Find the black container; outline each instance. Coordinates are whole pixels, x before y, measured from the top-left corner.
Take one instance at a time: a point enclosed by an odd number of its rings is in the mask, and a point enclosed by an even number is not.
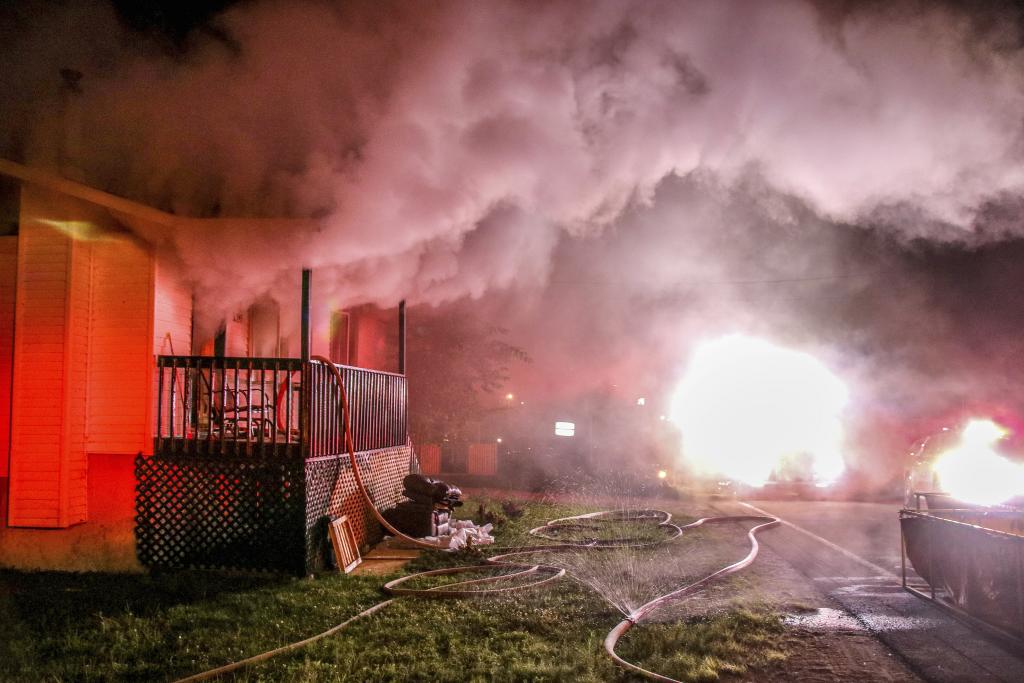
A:
[[[385,519],[397,529],[403,533],[416,538],[436,535],[437,523],[433,505],[411,501],[405,501],[383,513]]]

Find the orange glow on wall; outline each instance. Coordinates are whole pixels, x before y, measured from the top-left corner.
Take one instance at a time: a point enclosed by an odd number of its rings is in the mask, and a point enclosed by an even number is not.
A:
[[[14,336],[14,313],[17,264],[17,236],[0,237],[0,478],[7,478],[8,469],[10,438],[10,423],[12,363]],[[0,518],[6,518],[6,508],[0,512]]]
[[[49,218],[92,217],[98,210],[71,198],[26,186],[22,191],[18,256],[11,423],[11,444],[8,524],[15,526],[44,527],[65,527],[87,519],[87,462],[85,450],[86,380],[89,319],[90,243],[77,240],[39,220]]]

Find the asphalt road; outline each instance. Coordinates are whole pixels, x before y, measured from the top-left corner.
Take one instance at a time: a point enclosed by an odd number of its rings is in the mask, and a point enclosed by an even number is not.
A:
[[[896,504],[823,501],[754,501],[728,504],[731,510],[751,512],[750,506],[781,518],[785,525],[762,535],[761,541],[816,585],[820,591],[891,649],[913,672],[925,680],[940,683],[957,683],[971,681],[1024,682],[1024,649],[992,640],[936,607],[902,590],[900,574],[900,535]]]

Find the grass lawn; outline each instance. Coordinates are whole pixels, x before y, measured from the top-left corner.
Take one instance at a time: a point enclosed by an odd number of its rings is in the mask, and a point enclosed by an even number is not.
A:
[[[392,577],[323,575],[313,580],[246,574],[180,572],[140,575],[0,572],[0,677],[4,680],[173,680],[315,634],[386,598],[379,586]],[[239,672],[234,680],[343,681],[427,680],[432,681],[494,680],[629,681],[604,655],[601,641],[622,615],[588,588],[566,578],[544,587],[498,597],[463,600],[422,600],[404,598],[380,612],[306,648]],[[685,680],[714,680],[721,674],[737,674],[782,658],[779,618],[767,612],[736,609],[682,624],[649,624],[634,628],[620,643],[620,653],[633,662]],[[519,519],[498,520],[497,541],[501,545],[527,542],[526,530],[549,519],[585,511],[575,506],[529,503]],[[453,556],[432,553],[417,559],[405,572],[480,561],[470,553]],[[470,502],[467,511],[476,514],[476,503]]]

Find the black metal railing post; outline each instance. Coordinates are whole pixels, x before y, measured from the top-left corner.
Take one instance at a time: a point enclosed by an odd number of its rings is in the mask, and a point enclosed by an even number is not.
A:
[[[398,373],[402,375],[406,375],[406,330],[407,326],[406,311],[406,303],[404,299],[399,303],[398,310]]]
[[[311,348],[311,322],[310,307],[311,285],[311,269],[302,269],[301,302],[301,338],[300,342],[301,352],[301,359],[303,363],[307,363],[310,358]]]

